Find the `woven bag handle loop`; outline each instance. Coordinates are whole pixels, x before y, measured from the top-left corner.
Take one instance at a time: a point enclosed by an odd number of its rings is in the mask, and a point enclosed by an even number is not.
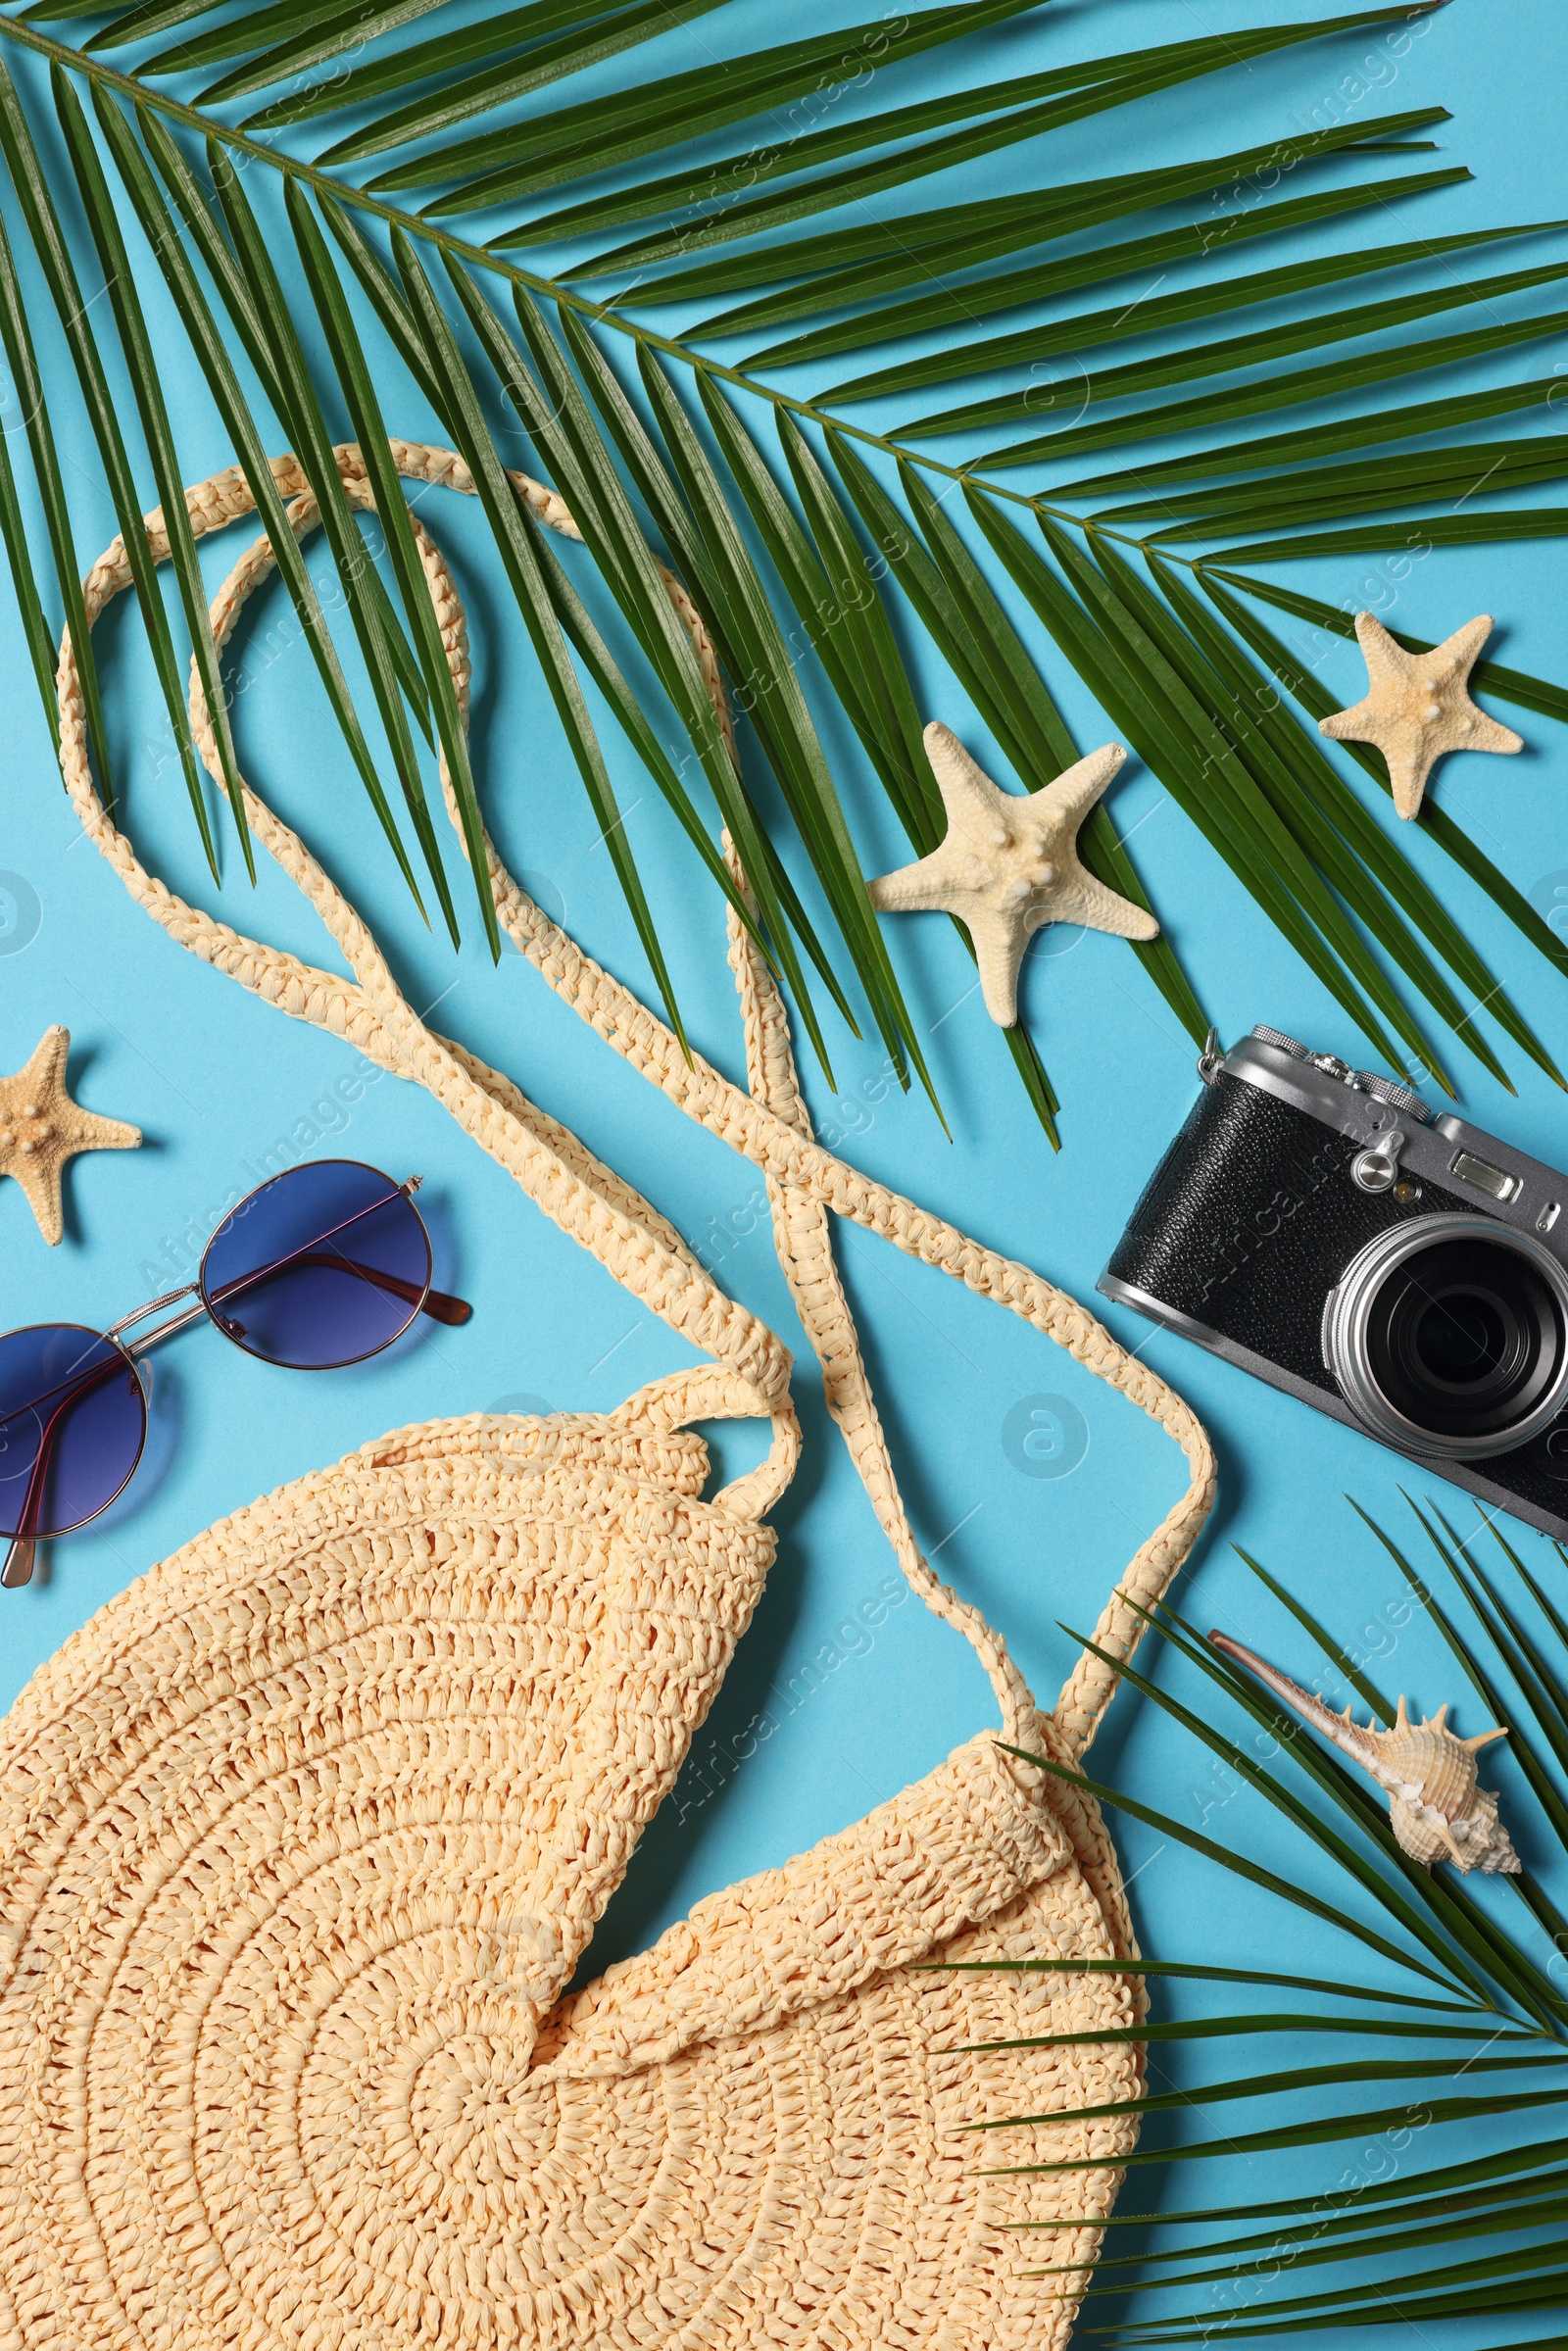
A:
[[[754,1392],[722,1367],[704,1365],[657,1379],[635,1393],[606,1418],[612,1425],[661,1434],[702,1420],[755,1417],[758,1409]],[[739,1518],[758,1519],[787,1491],[799,1459],[801,1443],[799,1423],[792,1407],[787,1415],[776,1411],[772,1417],[773,1437],[765,1459],[732,1481],[714,1496],[714,1505]]]
[[[300,840],[247,786],[245,815],[257,838],[311,902],[355,974],[352,982],[261,945],[186,905],[141,865],[98,800],[86,759],[84,714],[69,630],[63,640],[59,674],[63,772],[84,826],[131,894],[179,943],[280,1007],[345,1037],[387,1070],[425,1085],[561,1228],[589,1249],[613,1276],[730,1375],[693,1388],[693,1413],[741,1409],[775,1421],[775,1469],[784,1480],[799,1440],[788,1393],[790,1354],[765,1325],[719,1290],[670,1225],[564,1128],[531,1105],[515,1086],[460,1047],[428,1031],[405,1001],[370,931]],[[247,600],[276,560],[266,537],[252,547],[220,591],[211,613],[220,655]],[[206,533],[249,511],[253,503],[242,477],[232,469],[188,494],[193,527]],[[114,543],[83,582],[89,625],[129,577],[122,541]],[[297,534],[311,527],[317,509],[293,458],[272,466]],[[204,759],[220,779],[209,714],[196,686],[192,710]],[[148,518],[149,548],[160,563],[169,553],[161,514]]]
[[[910,1584],[978,1648],[1012,1737],[1033,1735],[1032,1700],[998,1636],[932,1577],[910,1536],[826,1237],[826,1206],[1016,1311],[1157,1421],[1183,1449],[1191,1472],[1188,1490],[1135,1555],[1100,1619],[1095,1647],[1080,1656],[1054,1711],[1065,1753],[1085,1748],[1117,1683],[1115,1664],[1137,1644],[1144,1618],[1190,1551],[1214,1498],[1214,1460],[1205,1433],[1184,1401],[1062,1292],[831,1156],[812,1142],[790,1063],[788,1099],[769,1078],[788,1043],[783,1005],[759,960],[751,975],[758,1100],[683,1050],[670,1030],[590,958],[520,891],[485,835],[484,852],[499,920],[558,994],[678,1105],[763,1169],[785,1229],[808,1204],[821,1221],[802,1314],[822,1355],[831,1403]],[[247,786],[244,808],[255,835],[310,898],[356,973],[353,984],[250,940],[185,905],[144,869],[102,807],[90,777],[79,681],[67,630],[59,667],[62,773],[85,828],[134,897],[180,943],[280,1007],[346,1037],[388,1069],[422,1082],[558,1224],[692,1344],[719,1360],[719,1384],[703,1394],[730,1396],[725,1374],[775,1426],[770,1458],[725,1492],[735,1506],[763,1508],[787,1480],[799,1440],[788,1394],[789,1354],[767,1327],[723,1296],[671,1229],[635,1192],[494,1070],[424,1028],[402,998],[369,932],[298,839]],[[445,562],[416,515],[411,517],[465,718],[470,676],[463,609]],[[232,468],[185,493],[198,535],[238,517],[254,505],[242,477]],[[244,601],[274,562],[265,536],[243,558],[214,602],[214,627],[221,650]],[[391,453],[401,473],[472,494],[468,468],[452,452],[392,440]],[[122,546],[115,541],[83,583],[88,623],[130,579]],[[728,707],[708,634],[680,585],[665,574],[728,731]],[[297,535],[316,521],[316,503],[292,455],[270,462]],[[562,501],[523,474],[512,479],[542,522],[578,537]],[[359,450],[350,444],[335,453],[347,492],[362,508],[375,505]],[[209,715],[193,666],[191,710],[198,747],[214,778],[221,779]],[[161,514],[147,516],[149,551],[159,563],[170,553]],[[622,1410],[659,1408],[648,1391]],[[444,759],[442,789],[457,814]],[[823,1285],[823,1254],[838,1302]]]

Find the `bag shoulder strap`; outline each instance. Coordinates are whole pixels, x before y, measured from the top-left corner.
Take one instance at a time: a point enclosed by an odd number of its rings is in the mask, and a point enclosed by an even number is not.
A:
[[[934,1577],[912,1541],[831,1249],[825,1211],[830,1208],[1018,1313],[1157,1421],[1184,1450],[1189,1488],[1135,1555],[1058,1699],[1054,1719],[1067,1753],[1086,1747],[1152,1606],[1191,1549],[1214,1498],[1214,1462],[1206,1434],[1184,1401],[1064,1293],[824,1151],[812,1139],[793,1065],[783,1001],[733,916],[731,942],[747,1027],[749,1093],[728,1082],[578,948],[514,883],[486,833],[483,849],[498,920],[561,997],[684,1111],[749,1157],[766,1176],[785,1271],[823,1366],[829,1402],[911,1587],[974,1644],[994,1685],[1007,1737],[1029,1742],[1037,1731],[1031,1697],[998,1635]],[[425,1085],[540,1206],[631,1292],[718,1365],[656,1385],[662,1408],[693,1417],[735,1410],[769,1413],[775,1436],[767,1462],[726,1492],[732,1507],[760,1511],[789,1481],[800,1439],[788,1393],[790,1356],[772,1331],[719,1290],[664,1218],[506,1078],[425,1027],[405,1001],[369,930],[293,832],[247,786],[245,814],[258,839],[312,902],[355,974],[349,982],[255,942],[181,901],[145,870],[100,802],[90,776],[81,690],[68,629],[62,640],[59,678],[62,773],[84,827],[138,902],[181,944],[279,1007],[344,1036],[388,1069]],[[464,612],[448,565],[416,514],[411,518],[466,724],[470,672]],[[263,535],[236,565],[213,602],[214,636],[221,653],[247,598],[273,567],[272,547]],[[185,493],[194,530],[203,534],[252,510],[249,488],[233,469]],[[466,466],[452,452],[392,441],[400,472],[472,493]],[[122,542],[115,541],[83,583],[88,625],[131,577]],[[665,575],[727,731],[730,716],[710,639],[680,583]],[[297,534],[317,520],[316,503],[295,458],[271,461]],[[190,715],[208,770],[222,782],[209,712],[193,663]],[[542,521],[577,536],[559,498],[519,474],[515,484]],[[345,490],[362,508],[375,505],[358,448],[336,452]],[[147,517],[150,554],[161,563],[170,551],[161,512]],[[441,784],[455,823],[456,800],[443,759]]]
[[[813,1189],[769,1175],[767,1187],[777,1252],[794,1303],[821,1366],[826,1401],[909,1587],[932,1612],[960,1631],[974,1648],[997,1694],[1010,1739],[1016,1741],[1033,1736],[1034,1700],[1004,1641],[976,1607],[964,1601],[935,1575],[914,1541],[867,1374],[855,1322],[832,1249],[827,1209]],[[740,997],[750,1089],[755,1100],[808,1144],[813,1140],[809,1116],[799,1086],[786,1010],[777,983],[734,910],[728,910],[729,959]],[[726,838],[726,854],[739,885],[745,877]]]

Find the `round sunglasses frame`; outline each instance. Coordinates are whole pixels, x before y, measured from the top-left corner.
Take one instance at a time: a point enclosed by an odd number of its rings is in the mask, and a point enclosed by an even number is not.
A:
[[[207,1284],[207,1267],[215,1248],[236,1225],[254,1201],[279,1184],[286,1183],[295,1170],[286,1170],[252,1190],[225,1216],[209,1239],[192,1286],[207,1315],[224,1338],[257,1360],[271,1363],[277,1368],[317,1371],[339,1370],[366,1361],[398,1342],[424,1309],[432,1294],[434,1258],[429,1232],[411,1195],[422,1180],[416,1177],[399,1186],[368,1163],[336,1157],[307,1162],[313,1170],[333,1167],[362,1168],[381,1177],[391,1187],[386,1199],[369,1204],[327,1234],[318,1236],[318,1244],[329,1241],[351,1224],[389,1205],[393,1198],[402,1197],[417,1225],[424,1245],[425,1271],[418,1298],[410,1305],[405,1321],[386,1338],[355,1354],[318,1364],[290,1364],[250,1346],[228,1326]],[[254,1269],[246,1278],[246,1287],[264,1278],[276,1266]]]
[[[112,1507],[131,1482],[143,1456],[148,1433],[147,1382],[139,1359],[158,1343],[205,1319],[242,1352],[284,1369],[336,1370],[353,1366],[382,1352],[405,1335],[421,1311],[452,1325],[466,1321],[473,1310],[465,1300],[432,1288],[433,1251],[428,1229],[412,1197],[423,1180],[416,1175],[400,1184],[367,1162],[336,1158],[307,1161],[255,1187],[225,1215],[207,1242],[194,1281],[152,1300],[102,1332],[74,1323],[36,1323],[2,1336],[21,1338],[31,1332],[79,1332],[84,1339],[113,1348],[132,1378],[140,1413],[140,1430],[133,1459],[115,1490],[92,1509],[67,1526],[34,1534],[0,1532],[0,1540],[11,1545],[0,1571],[0,1586],[13,1588],[30,1580],[36,1542],[74,1533]],[[351,1264],[348,1268],[401,1298],[408,1310],[397,1328],[371,1346],[344,1357],[320,1363],[289,1362],[250,1344],[222,1309],[224,1298],[257,1283],[400,1198],[415,1219],[424,1249],[423,1281],[412,1282],[382,1270]],[[359,1170],[385,1183],[387,1192],[324,1233],[260,1267],[253,1267],[226,1289],[209,1283],[208,1272],[213,1250],[260,1197],[294,1176],[334,1167]],[[198,1302],[133,1339],[122,1336],[149,1317],[194,1295]],[[41,1437],[30,1465],[23,1517],[37,1513],[31,1496],[46,1437]]]
[[[114,1332],[103,1333],[81,1324],[60,1322],[21,1326],[0,1336],[5,1339],[24,1338],[34,1332],[79,1332],[83,1338],[114,1347],[130,1376],[138,1398],[140,1417],[140,1432],[133,1458],[121,1483],[107,1498],[67,1526],[50,1529],[47,1535],[40,1535],[34,1540],[52,1540],[77,1531],[112,1507],[132,1480],[145,1451],[148,1430],[148,1380],[139,1362]],[[16,1532],[0,1524],[0,1543],[22,1540]],[[10,1514],[0,1502],[0,1519]]]

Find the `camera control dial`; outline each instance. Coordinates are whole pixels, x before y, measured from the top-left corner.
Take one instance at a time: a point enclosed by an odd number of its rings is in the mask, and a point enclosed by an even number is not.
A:
[[[1376,1100],[1404,1113],[1422,1123],[1430,1121],[1431,1113],[1423,1099],[1412,1090],[1377,1073],[1357,1072],[1359,1087]]]
[[[1298,1041],[1286,1034],[1262,1025],[1254,1025],[1251,1033],[1254,1039],[1303,1061],[1310,1057],[1308,1049]]]

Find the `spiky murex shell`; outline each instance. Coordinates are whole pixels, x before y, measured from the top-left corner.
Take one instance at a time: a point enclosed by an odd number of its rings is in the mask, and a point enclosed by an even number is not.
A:
[[[1390,1794],[1390,1826],[1401,1849],[1426,1866],[1446,1858],[1462,1871],[1517,1873],[1521,1865],[1499,1821],[1497,1795],[1479,1787],[1476,1748],[1504,1734],[1500,1729],[1464,1740],[1446,1729],[1447,1704],[1424,1723],[1411,1723],[1403,1694],[1399,1697],[1395,1725],[1389,1729],[1355,1723],[1348,1705],[1342,1715],[1229,1637],[1210,1633],[1211,1643],[1244,1664],[1307,1722],[1373,1777]]]

